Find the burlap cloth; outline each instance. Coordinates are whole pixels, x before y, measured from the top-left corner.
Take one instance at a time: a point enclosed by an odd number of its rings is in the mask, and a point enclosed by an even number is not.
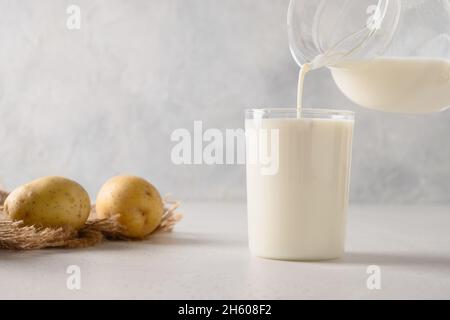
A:
[[[79,230],[74,230],[62,228],[55,229],[51,228],[40,228],[32,226],[26,226],[21,222],[13,222],[8,220],[2,209],[3,204],[9,192],[0,189],[0,249],[17,250],[33,250],[49,248],[68,248],[72,249],[83,248],[93,246],[105,240],[137,240],[135,239],[130,239],[123,235],[121,227],[116,216],[108,219],[95,219],[95,207],[93,205],[90,217],[83,228]],[[165,209],[162,220],[159,226],[154,233],[163,232],[171,232],[175,224],[182,218],[182,214],[175,212],[179,205],[178,201],[170,201],[167,196],[164,200]]]

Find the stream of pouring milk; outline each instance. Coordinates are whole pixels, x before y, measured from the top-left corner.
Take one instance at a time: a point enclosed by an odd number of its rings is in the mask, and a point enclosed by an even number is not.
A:
[[[298,86],[297,97],[297,118],[301,118],[302,116],[303,103],[304,83],[306,75],[310,70],[311,68],[309,64],[304,64],[301,68],[299,74]]]

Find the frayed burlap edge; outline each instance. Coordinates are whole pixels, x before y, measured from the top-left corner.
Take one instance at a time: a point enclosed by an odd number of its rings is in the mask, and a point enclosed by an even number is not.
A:
[[[146,239],[130,239],[125,236],[116,216],[106,219],[94,219],[95,213],[95,206],[93,206],[91,217],[86,223],[84,227],[79,231],[61,228],[56,229],[52,228],[40,228],[32,226],[26,226],[21,222],[15,222],[4,220],[0,216],[0,249],[15,250],[35,250],[49,248],[66,248],[73,249],[89,247],[93,246],[105,240],[144,240]],[[177,222],[181,220],[182,215],[176,211],[179,206],[179,201],[170,201],[168,196],[164,198],[165,210],[160,224],[153,234],[160,232],[171,232]],[[2,206],[8,194],[6,191],[0,190],[0,205]],[[5,216],[0,207],[0,215]]]

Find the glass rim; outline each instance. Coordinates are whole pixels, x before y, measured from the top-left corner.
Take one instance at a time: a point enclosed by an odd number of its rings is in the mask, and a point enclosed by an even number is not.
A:
[[[303,108],[301,111],[301,115],[308,119],[315,118],[334,117],[338,117],[341,119],[354,119],[355,115],[355,112],[347,110],[334,109],[320,108]],[[298,116],[298,108],[253,108],[251,109],[246,109],[245,114],[246,118],[253,118],[256,116],[264,117],[265,116],[287,115]]]

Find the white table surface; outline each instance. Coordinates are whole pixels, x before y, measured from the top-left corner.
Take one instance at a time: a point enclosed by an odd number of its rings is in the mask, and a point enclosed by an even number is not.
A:
[[[246,216],[245,205],[228,203],[191,203],[182,205],[181,210],[186,216],[171,234],[158,235],[146,242],[109,242],[93,248],[74,251],[66,250],[49,250],[29,252],[16,252],[0,251],[0,299],[33,298],[87,299],[98,298],[181,299],[347,299],[450,298],[450,207],[431,208],[423,207],[352,207],[349,214],[347,253],[344,258],[336,261],[311,263],[272,261],[252,257],[247,248]],[[368,276],[366,272],[369,265],[379,265],[381,272],[382,290],[368,290],[366,284]],[[81,290],[69,290],[66,285],[67,277],[66,270],[69,265],[78,265],[81,271]]]

